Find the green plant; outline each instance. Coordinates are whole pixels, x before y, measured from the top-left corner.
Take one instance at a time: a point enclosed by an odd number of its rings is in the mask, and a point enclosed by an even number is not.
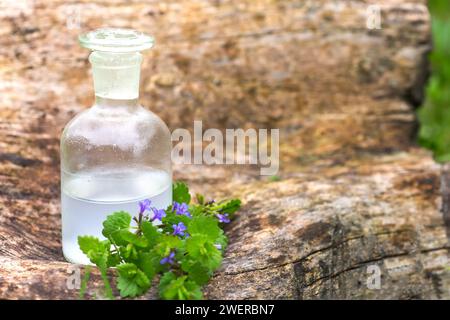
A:
[[[429,4],[432,15],[433,46],[433,50],[429,57],[432,68],[432,75],[426,90],[426,100],[424,104],[420,109],[418,113],[421,126],[419,133],[419,143],[423,146],[432,150],[436,161],[445,162],[450,160],[450,2],[447,0],[430,0]]]
[[[135,297],[146,293],[151,286],[153,281],[159,274],[159,296],[164,299],[202,299],[201,287],[208,282],[213,273],[221,264],[222,256],[227,244],[227,239],[221,227],[224,223],[228,223],[240,206],[240,199],[219,202],[211,201],[206,202],[204,196],[197,194],[195,205],[192,201],[186,184],[178,182],[173,185],[173,204],[165,210],[153,208],[149,199],[139,203],[140,209],[138,216],[134,218],[127,212],[116,212],[108,216],[104,222],[102,234],[107,240],[101,240],[91,236],[79,236],[78,241],[80,248],[99,269],[104,282],[106,295],[113,299],[113,293],[107,275],[108,268],[115,268],[117,272],[117,287],[122,297]],[[84,294],[89,275],[85,275],[82,286],[83,290],[80,294]]]

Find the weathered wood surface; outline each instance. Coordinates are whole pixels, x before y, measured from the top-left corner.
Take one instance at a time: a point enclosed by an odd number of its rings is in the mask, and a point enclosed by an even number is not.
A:
[[[71,288],[74,266],[63,261],[60,244],[59,180],[59,135],[64,124],[75,114],[92,103],[92,89],[86,52],[75,41],[81,30],[73,27],[79,13],[82,30],[104,25],[129,26],[154,34],[158,45],[146,55],[142,77],[142,103],[154,110],[174,129],[180,127],[192,128],[193,119],[202,119],[205,127],[231,128],[242,127],[281,128],[281,181],[270,182],[252,168],[177,166],[174,177],[187,180],[194,190],[217,196],[240,196],[244,202],[243,210],[227,230],[231,241],[223,266],[206,289],[207,298],[450,298],[450,280],[447,231],[444,217],[449,217],[449,179],[427,154],[411,147],[415,130],[414,106],[420,102],[427,70],[425,55],[430,48],[429,17],[424,0],[334,1],[189,1],[98,1],[92,2],[34,1],[26,8],[14,4],[0,11],[0,276],[0,298],[76,298],[79,290]],[[371,3],[382,5],[382,30],[366,29],[366,8]],[[367,288],[368,267],[372,265],[380,266],[381,290]],[[89,296],[98,296],[99,281],[90,285]]]
[[[440,186],[442,179],[440,168],[423,151],[412,150],[408,153],[403,152],[377,157],[363,157],[343,165],[325,167],[317,171],[284,174],[281,181],[273,182],[262,180],[244,181],[240,174],[223,181],[228,169],[219,168],[203,171],[178,172],[178,176],[185,179],[198,190],[208,191],[217,197],[226,194],[241,197],[245,204],[237,219],[226,229],[231,241],[223,266],[206,288],[207,298],[243,299],[258,298],[313,299],[322,298],[426,298],[450,299],[449,287],[450,279],[447,233],[441,210],[443,197]],[[27,199],[13,200],[2,216],[2,221],[11,221],[2,227],[2,258],[0,262],[0,296],[4,298],[77,298],[78,290],[73,288],[77,267],[63,261],[59,240],[59,213],[56,199],[50,200],[51,206],[39,197],[33,196]],[[380,267],[381,289],[371,289],[367,286],[372,266]],[[99,297],[100,281],[90,282],[88,295]],[[27,206],[34,202],[33,210]]]

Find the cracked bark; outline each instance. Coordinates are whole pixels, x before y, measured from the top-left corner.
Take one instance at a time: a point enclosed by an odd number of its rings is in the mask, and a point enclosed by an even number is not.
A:
[[[260,176],[257,168],[222,166],[175,166],[175,177],[187,181],[194,191],[217,197],[241,197],[244,205],[236,220],[226,229],[231,241],[223,265],[205,289],[206,297],[212,299],[416,298],[449,298],[450,284],[448,246],[450,183],[448,169],[435,164],[427,153],[412,146],[416,126],[413,108],[420,103],[427,72],[426,55],[430,48],[429,17],[424,0],[381,0],[383,29],[369,31],[365,25],[366,8],[372,1],[316,1],[269,2],[256,0],[232,1],[167,1],[163,3],[135,1],[116,1],[114,5],[104,1],[86,2],[38,1],[30,8],[7,8],[0,13],[5,19],[0,20],[0,72],[2,80],[0,110],[0,299],[72,299],[78,296],[77,277],[82,269],[63,261],[60,244],[59,187],[59,133],[72,116],[93,102],[86,53],[75,41],[80,29],[67,29],[67,9],[80,9],[82,28],[88,30],[107,23],[118,26],[129,26],[153,33],[157,41],[156,48],[145,55],[142,74],[142,102],[165,120],[172,130],[179,127],[192,128],[193,119],[203,119],[203,128],[281,128],[281,181],[273,182]],[[381,289],[368,289],[372,267],[380,268]],[[88,297],[101,297],[99,275],[95,272],[88,291]],[[154,290],[144,298],[155,298]]]

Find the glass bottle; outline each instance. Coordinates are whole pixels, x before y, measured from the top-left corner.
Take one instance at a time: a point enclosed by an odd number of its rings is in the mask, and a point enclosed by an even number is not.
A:
[[[103,28],[79,36],[81,46],[93,50],[88,59],[92,65],[95,95],[95,102],[92,107],[80,113],[66,125],[61,138],[61,188],[62,242],[64,256],[69,262],[86,264],[90,261],[78,248],[77,237],[81,235],[91,235],[104,239],[101,233],[103,220],[111,213],[122,210],[136,216],[139,207],[138,202],[150,198],[153,207],[165,209],[172,201],[171,141],[169,130],[163,121],[153,113],[140,106],[138,102],[141,55],[139,51],[153,47],[153,38],[133,30],[125,29]]]

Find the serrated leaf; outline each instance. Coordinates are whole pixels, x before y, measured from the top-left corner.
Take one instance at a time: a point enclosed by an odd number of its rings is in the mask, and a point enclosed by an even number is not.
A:
[[[144,237],[139,236],[136,234],[131,232],[127,229],[123,229],[118,231],[117,236],[118,237],[122,240],[132,244],[138,247],[145,248],[148,244],[148,240]]]
[[[220,207],[220,211],[223,213],[227,213],[231,216],[239,209],[241,205],[241,201],[238,199],[232,199],[223,203]]]
[[[141,223],[141,229],[144,235],[147,240],[149,248],[151,248],[155,246],[161,236],[161,234],[158,230],[156,226],[154,226],[151,222],[145,221]]]
[[[190,237],[186,240],[186,251],[189,255],[190,258],[198,262],[207,268],[212,271],[218,268],[222,260],[222,256],[221,252],[215,247],[213,242],[204,235],[200,234],[197,234]]]
[[[190,222],[187,226],[188,232],[190,235],[201,234],[205,236],[212,241],[216,240],[220,235],[220,228],[218,224],[218,220],[214,217],[208,216],[194,216]]]
[[[204,215],[205,211],[205,207],[202,205],[190,205],[189,207],[189,211],[190,213],[193,217],[201,215]]]
[[[200,285],[202,285],[206,284],[212,275],[212,272],[207,268],[199,263],[196,262],[190,259],[184,259],[181,264],[182,270],[188,273],[188,278],[193,281]]]
[[[110,238],[117,232],[124,229],[129,229],[131,221],[131,215],[128,213],[123,211],[120,211],[116,212],[112,213],[114,214],[109,215],[103,223],[103,228],[102,233],[106,238]]]
[[[187,299],[192,300],[199,300],[203,299],[203,295],[201,289],[201,287],[196,283],[194,281],[188,280],[187,282],[186,280],[184,287],[185,287],[189,294],[187,297]]]
[[[119,247],[120,255],[127,261],[133,261],[137,259],[138,257],[138,252],[136,248],[133,244],[129,243],[125,246],[121,246]]]
[[[114,267],[118,265],[121,261],[120,255],[118,253],[114,253],[109,255],[107,261],[107,266],[110,267]]]
[[[151,281],[157,273],[164,269],[163,268],[163,267],[160,263],[161,257],[156,254],[156,252],[152,251],[150,252],[141,252],[139,253],[139,257],[136,263],[139,268],[140,269],[144,272],[149,279]]]
[[[156,245],[154,249],[155,251],[158,255],[163,257],[169,255],[171,251],[172,251],[179,248],[182,244],[182,240],[176,236],[170,235],[164,235],[160,238],[160,242]]]
[[[102,241],[95,237],[89,236],[78,236],[78,244],[82,252],[89,258],[91,262],[101,267],[106,267],[109,253],[110,242],[108,240]]]
[[[111,243],[107,240],[101,241],[97,238],[90,236],[78,236],[78,242],[79,246],[82,252],[85,253],[92,263],[96,265],[99,269],[104,283],[105,293],[108,298],[113,299],[113,295],[112,290],[110,286],[109,280],[107,275],[108,261],[110,254],[110,249]]]
[[[78,239],[78,244],[80,248],[81,251],[86,255],[93,251],[95,252],[99,252],[99,251],[103,252],[105,251],[105,247],[103,242],[97,238],[92,236],[79,236]]]
[[[150,286],[150,282],[149,278],[145,274],[145,273],[138,269],[136,265],[129,263],[119,265],[117,268],[119,275],[117,281],[117,287],[122,297],[133,297],[141,295],[147,291]]]
[[[191,197],[189,193],[189,189],[187,185],[183,182],[175,182],[173,185],[173,201],[176,202],[181,203],[185,203],[189,204],[191,199]]]
[[[168,300],[197,300],[202,298],[201,287],[193,281],[188,280],[187,276],[183,276],[177,277],[171,272],[166,272],[162,277],[160,282],[159,291],[161,298]]]
[[[160,288],[163,287],[167,286],[172,280],[176,279],[176,277],[174,273],[170,271],[166,272],[161,276],[161,277],[159,285]]]

